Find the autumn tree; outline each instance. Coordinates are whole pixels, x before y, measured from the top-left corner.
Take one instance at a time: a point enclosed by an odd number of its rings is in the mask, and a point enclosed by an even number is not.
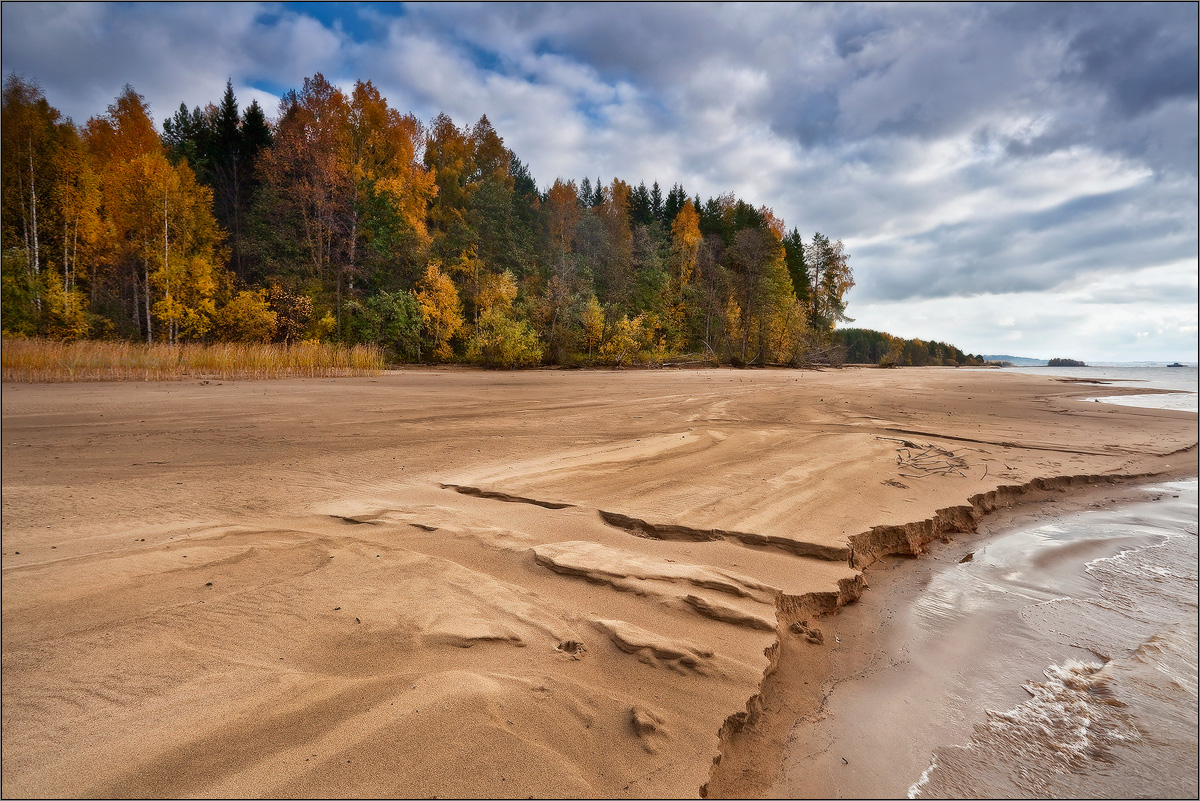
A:
[[[38,86],[11,74],[4,82],[2,123],[3,237],[6,264],[5,275],[5,293],[10,302],[7,312],[22,320],[27,333],[33,333],[38,327],[42,306],[45,231],[48,200],[55,182],[52,166],[57,146],[60,113],[49,104]],[[16,321],[5,320],[6,330],[17,330]],[[20,251],[20,264],[13,258],[13,251]],[[26,308],[18,310],[17,304]]]
[[[424,162],[433,175],[437,186],[437,193],[428,211],[430,231],[434,236],[436,244],[435,252],[442,258],[453,257],[462,253],[471,243],[473,238],[466,217],[472,195],[476,187],[472,180],[475,169],[470,130],[459,128],[448,115],[439,114],[432,122],[426,135]]]
[[[272,341],[278,329],[279,313],[272,308],[265,290],[243,290],[238,292],[225,304],[218,309],[214,317],[214,329],[218,339],[225,341],[255,343]]]
[[[480,311],[467,346],[467,357],[486,366],[510,368],[538,364],[542,357],[543,349],[535,332],[527,320],[519,319],[514,312],[513,305],[517,295],[517,286],[513,274],[506,272],[489,276],[480,291],[478,304]]]
[[[734,278],[727,319],[731,335],[729,345],[736,364],[761,364],[774,360],[770,347],[772,339],[772,326],[777,326],[780,318],[785,317],[794,300],[784,260],[783,246],[772,229],[746,228],[737,233],[728,252],[728,258]]]
[[[629,202],[631,190],[628,184],[616,177],[608,186],[599,188],[602,198],[592,212],[601,222],[606,235],[607,253],[599,262],[593,275],[597,292],[602,301],[610,305],[623,306],[629,303],[633,276],[633,236],[629,216]]]
[[[575,228],[582,214],[582,210],[578,201],[577,187],[573,181],[564,182],[560,179],[556,179],[548,191],[545,204],[548,220],[550,242],[560,259],[565,259],[570,250]]]
[[[854,285],[853,273],[848,263],[849,258],[840,239],[834,242],[818,232],[814,234],[805,259],[809,274],[810,312],[810,324],[824,333],[831,332],[837,322],[850,320],[845,315],[845,295]]]
[[[603,310],[595,296],[590,296],[587,300],[581,315],[581,320],[584,336],[584,341],[588,350],[588,358],[590,359],[594,350],[599,346],[603,339],[605,330],[605,319]]]
[[[464,324],[458,291],[452,280],[442,272],[437,261],[431,261],[428,266],[415,294],[422,318],[423,328],[426,332],[432,349],[432,356],[435,360],[448,361],[453,355],[449,342]]]
[[[216,309],[214,297],[224,255],[218,249],[223,236],[212,214],[212,195],[209,189],[198,184],[186,162],[172,166],[162,151],[111,164],[106,187],[106,211],[120,247],[119,257],[140,269],[146,342],[154,342],[156,320],[160,326],[160,338],[172,343],[181,338],[200,338],[210,330]]]
[[[320,280],[333,284],[336,326],[340,332],[343,292],[354,252],[353,242],[355,187],[351,169],[348,103],[344,94],[319,73],[304,80],[303,89],[287,91],[280,102],[280,115],[273,146],[264,153],[259,163],[264,179],[274,190],[275,200],[289,209],[297,221],[306,259],[312,274]]]
[[[403,115],[389,106],[378,90],[369,82],[357,81],[351,97],[349,113],[350,139],[349,165],[356,195],[350,218],[352,247],[361,236],[372,248],[370,252],[385,265],[389,262],[415,262],[430,240],[426,224],[427,207],[438,191],[434,176],[424,165],[420,154],[424,137],[423,126],[413,114]]]
[[[673,275],[681,289],[690,282],[696,268],[702,237],[699,227],[699,219],[694,206],[688,201],[675,217],[671,227],[671,263]]]
[[[639,352],[650,344],[652,332],[648,327],[645,315],[640,314],[631,318],[625,313],[612,324],[609,334],[599,349],[599,356],[602,361],[617,367],[625,366],[633,362]]]

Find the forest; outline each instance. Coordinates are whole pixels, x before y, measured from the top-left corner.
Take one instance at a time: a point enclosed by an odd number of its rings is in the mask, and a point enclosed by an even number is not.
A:
[[[369,80],[345,92],[317,73],[283,96],[273,120],[256,101],[241,109],[230,83],[219,101],[189,110],[183,103],[158,131],[145,100],[130,85],[99,115],[78,126],[53,107],[35,82],[10,74],[3,83],[2,162],[3,333],[6,337],[181,343],[249,342],[375,344],[394,362],[464,362],[494,367],[659,364],[690,361],[745,366],[822,364],[842,360],[846,344],[834,327],[847,320],[845,298],[855,281],[843,243],[817,232],[806,238],[771,211],[726,193],[703,200],[674,184],[558,178],[542,188],[486,118],[462,127],[443,114],[427,123],[391,107]]]
[[[846,328],[834,330],[834,340],[841,347],[845,362],[852,364],[871,364],[885,367],[908,366],[980,366],[986,363],[981,356],[965,353],[956,347],[942,342],[917,339],[906,339],[870,329]]]

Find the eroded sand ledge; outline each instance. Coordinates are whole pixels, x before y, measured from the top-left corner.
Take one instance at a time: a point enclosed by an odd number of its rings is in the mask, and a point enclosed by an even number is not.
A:
[[[930,541],[972,530],[991,509],[1086,485],[1196,469],[1196,417],[1190,414],[1091,403],[1097,392],[1040,377],[948,369],[848,371],[487,372],[407,370],[372,379],[180,384],[5,385],[3,397],[3,791],[5,795],[373,796],[670,796],[719,795],[748,785],[735,760],[713,761],[760,714],[764,687],[782,658],[814,677],[811,698],[793,681],[788,703],[801,710],[817,703],[823,658],[819,618],[862,593],[862,568],[887,553],[920,553]]]

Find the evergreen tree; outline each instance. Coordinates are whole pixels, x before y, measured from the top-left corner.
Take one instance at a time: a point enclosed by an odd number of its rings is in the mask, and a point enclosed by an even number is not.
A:
[[[794,228],[783,240],[787,268],[792,280],[794,294],[798,300],[805,304],[809,303],[810,290],[808,269],[806,265],[803,239],[798,230]]]
[[[676,216],[688,200],[687,194],[677,182],[672,187],[667,196],[664,207],[663,214],[663,222],[668,227],[673,223]]]
[[[262,149],[270,147],[272,143],[272,135],[263,110],[255,99],[243,114],[241,126],[242,142],[242,156],[245,164],[252,167],[258,154]]]
[[[178,164],[181,160],[185,160],[198,178],[207,183],[211,180],[208,170],[209,165],[210,145],[213,135],[209,120],[198,106],[190,112],[185,103],[181,102],[179,107],[172,117],[164,121],[163,126],[164,133],[162,138],[168,157],[173,164]]]
[[[632,222],[636,225],[650,225],[654,220],[651,197],[644,183],[642,181],[637,188],[631,193],[629,210]]]

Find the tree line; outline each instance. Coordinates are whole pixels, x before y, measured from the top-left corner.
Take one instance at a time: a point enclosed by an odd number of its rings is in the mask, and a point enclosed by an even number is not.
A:
[[[869,329],[847,328],[835,330],[834,337],[843,350],[845,362],[852,364],[871,364],[885,367],[906,366],[980,366],[986,364],[982,356],[965,353],[956,347],[942,342],[897,337],[887,333]]]
[[[145,100],[129,85],[102,114],[79,127],[52,107],[35,83],[10,74],[3,83],[3,331],[8,336],[177,342],[313,340],[383,345],[396,361],[467,361],[491,366],[653,363],[686,356],[734,365],[803,364],[838,358],[835,325],[846,318],[845,295],[855,282],[842,242],[817,233],[806,239],[765,206],[754,206],[729,192],[703,201],[680,186],[558,177],[543,190],[485,117],[461,127],[443,113],[427,124],[391,107],[369,80],[343,92],[318,73],[282,97],[274,120],[255,101],[242,110],[229,83],[220,101],[189,110],[183,103],[158,133]]]

